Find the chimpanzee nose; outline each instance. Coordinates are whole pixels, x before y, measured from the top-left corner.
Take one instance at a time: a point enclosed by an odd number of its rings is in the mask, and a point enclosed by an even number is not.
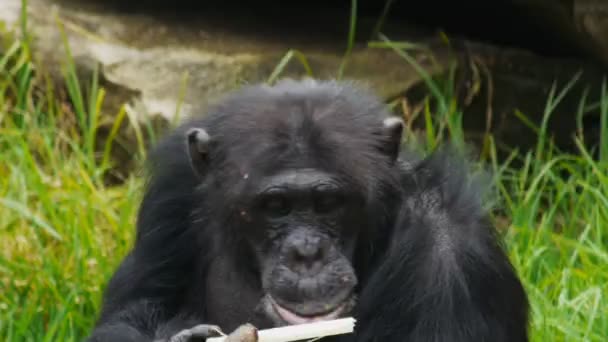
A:
[[[328,242],[320,236],[313,235],[309,232],[299,232],[293,234],[287,238],[287,251],[286,249],[288,267],[294,271],[300,273],[317,273],[323,266],[328,248]]]

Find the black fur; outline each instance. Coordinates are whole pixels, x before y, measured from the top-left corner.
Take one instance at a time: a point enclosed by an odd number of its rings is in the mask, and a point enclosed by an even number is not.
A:
[[[392,242],[362,294],[358,309],[358,324],[362,329],[356,341],[527,341],[528,302],[520,281],[504,253],[482,207],[480,182],[468,174],[463,162],[455,158],[457,154],[446,148],[415,166],[411,172],[405,172],[403,178],[404,197],[392,237]]]
[[[103,310],[89,341],[149,341],[166,338],[180,330],[202,323],[219,324],[225,332],[251,320],[261,329],[270,325],[254,308],[261,286],[253,252],[246,245],[237,221],[243,198],[264,176],[281,167],[311,167],[338,175],[365,197],[366,227],[357,237],[353,265],[358,281],[357,289],[358,303],[351,314],[357,318],[356,333],[335,338],[342,341],[527,341],[528,305],[525,292],[500,245],[481,205],[480,186],[451,151],[438,152],[425,160],[416,160],[401,152],[396,162],[389,156],[391,132],[384,134],[382,120],[390,116],[381,102],[364,90],[345,83],[284,81],[273,87],[251,85],[229,96],[202,118],[195,118],[177,129],[154,149],[150,159],[151,174],[138,218],[136,244],[109,283],[105,293]],[[205,174],[199,174],[191,167],[186,137],[191,127],[203,127],[211,138]]]

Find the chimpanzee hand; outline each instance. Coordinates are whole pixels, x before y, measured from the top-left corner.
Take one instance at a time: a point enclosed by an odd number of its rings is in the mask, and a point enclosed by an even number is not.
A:
[[[202,341],[208,338],[222,335],[221,329],[214,325],[200,324],[188,329],[183,330],[170,338],[167,342],[191,342],[200,340]],[[227,336],[225,342],[257,342],[258,339],[257,330],[252,324],[245,324],[240,326]]]

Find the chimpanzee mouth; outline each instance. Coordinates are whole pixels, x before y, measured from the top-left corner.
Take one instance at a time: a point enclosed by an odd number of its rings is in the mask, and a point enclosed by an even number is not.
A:
[[[295,312],[282,306],[275,301],[269,294],[267,298],[276,314],[288,324],[300,324],[337,319],[341,314],[350,309],[351,303],[351,297],[336,306],[329,308],[329,310],[324,312],[316,313],[313,315],[306,315]]]

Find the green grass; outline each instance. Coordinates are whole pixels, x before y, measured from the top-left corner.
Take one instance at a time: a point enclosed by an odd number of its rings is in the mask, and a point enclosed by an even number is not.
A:
[[[69,59],[65,65],[65,88],[58,88],[31,58],[27,41],[14,40],[1,48],[0,61],[0,341],[78,341],[86,335],[97,317],[102,287],[132,243],[134,221],[142,189],[142,180],[134,173],[121,186],[104,186],[104,174],[111,165],[112,143],[96,142],[105,92],[95,79],[79,80]],[[485,139],[484,154],[480,164],[493,171],[496,198],[495,219],[502,232],[511,258],[524,282],[532,305],[532,341],[604,341],[608,328],[608,91],[602,88],[602,101],[597,105],[602,111],[602,139],[598,146],[584,146],[580,134],[575,138],[579,149],[574,153],[563,152],[554,146],[546,129],[552,111],[569,87],[553,91],[547,102],[544,122],[537,126],[531,125],[530,134],[538,134],[538,145],[530,151],[512,151],[507,161],[497,162],[497,149],[490,135]],[[431,148],[448,139],[462,143],[462,116],[448,86],[423,74],[432,94],[421,112],[426,128],[422,141],[425,148]],[[403,46],[384,39],[375,47],[392,49],[404,58],[404,63],[414,63]],[[274,81],[292,56],[305,63],[306,59],[299,51],[290,52],[271,76]],[[137,159],[141,165],[146,152],[140,127],[135,127],[138,134]],[[122,110],[112,130],[111,138],[127,115]],[[578,116],[589,106],[583,98]]]

